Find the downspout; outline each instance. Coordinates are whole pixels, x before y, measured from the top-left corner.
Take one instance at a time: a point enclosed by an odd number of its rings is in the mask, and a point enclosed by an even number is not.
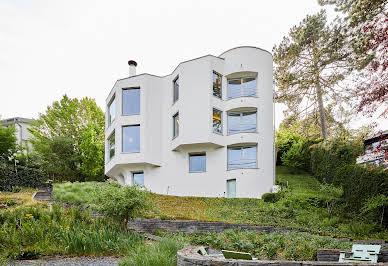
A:
[[[276,101],[275,96],[275,80],[273,80],[273,185],[275,185],[276,177],[276,145],[275,143],[276,139],[275,134],[276,130],[275,125],[276,120],[275,111],[275,105]]]

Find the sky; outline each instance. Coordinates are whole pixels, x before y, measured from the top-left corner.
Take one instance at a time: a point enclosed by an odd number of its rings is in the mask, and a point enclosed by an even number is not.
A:
[[[98,105],[105,111],[105,100],[116,80],[128,76],[128,59],[137,60],[137,73],[149,73],[157,75],[166,75],[171,73],[180,62],[208,54],[217,55],[233,47],[246,45],[259,47],[271,51],[274,45],[278,44],[293,25],[298,24],[306,15],[318,12],[321,8],[315,0],[238,0],[167,0],[161,1],[137,0],[112,0],[108,1],[88,0],[0,0],[0,114],[2,119],[14,117],[38,118],[54,100],[59,100],[64,93],[71,97],[81,98],[87,96],[95,99]],[[275,122],[277,126],[283,118],[282,110],[286,107],[276,104]],[[334,18],[334,12],[331,7],[327,9],[329,18]]]

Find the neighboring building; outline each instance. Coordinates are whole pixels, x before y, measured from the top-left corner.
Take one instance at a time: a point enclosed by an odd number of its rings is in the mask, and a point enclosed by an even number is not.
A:
[[[28,130],[31,126],[32,119],[17,117],[13,117],[15,118],[3,119],[5,120],[0,120],[0,125],[4,127],[13,126],[15,127],[16,131],[15,130],[15,135],[17,139],[17,143],[22,146],[26,148],[27,152],[31,149],[32,145],[31,146],[30,140],[32,136],[30,132]]]
[[[106,147],[105,174],[124,185],[139,184],[156,193],[183,196],[228,197],[242,197],[259,198],[264,193],[271,192],[274,181],[274,151],[272,54],[262,49],[253,47],[239,47],[228,50],[219,56],[209,55],[180,63],[172,73],[162,77],[149,74],[135,75],[137,62],[129,61],[130,77],[117,80],[107,99],[106,126]]]
[[[384,166],[388,167],[388,130],[380,133],[370,138],[364,140],[364,151],[365,153],[361,156],[357,158],[357,163],[365,165],[370,164],[374,164],[378,166],[384,165]]]

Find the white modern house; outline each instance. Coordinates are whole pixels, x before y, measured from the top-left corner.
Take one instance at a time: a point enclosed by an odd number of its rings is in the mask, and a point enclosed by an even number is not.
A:
[[[274,182],[274,151],[272,55],[267,51],[254,47],[239,47],[228,50],[219,56],[208,55],[180,63],[172,73],[166,76],[157,76],[145,73],[136,75],[136,61],[129,61],[129,77],[117,80],[106,100],[106,121],[105,174],[123,185],[138,184],[155,193],[182,196],[227,197],[237,197],[260,198],[263,193],[271,192]]]
[[[32,135],[28,130],[31,126],[33,119],[18,117],[13,117],[15,118],[11,118],[0,121],[0,126],[6,127],[10,126],[14,126],[16,131],[15,132],[16,139],[18,144],[23,146],[26,150],[27,152],[32,149],[32,146],[30,141],[32,137]]]

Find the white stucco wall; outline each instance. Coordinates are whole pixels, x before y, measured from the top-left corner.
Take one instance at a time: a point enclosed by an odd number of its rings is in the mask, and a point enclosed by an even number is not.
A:
[[[226,193],[226,183],[228,179],[236,179],[236,196],[258,198],[264,193],[270,192],[273,185],[274,167],[273,144],[273,114],[272,57],[269,52],[253,47],[239,47],[230,50],[217,57],[210,55],[181,63],[170,75],[159,77],[147,74],[138,75],[117,81],[107,98],[107,108],[114,94],[116,98],[116,118],[112,125],[106,127],[106,141],[115,129],[115,156],[109,160],[108,140],[106,143],[106,156],[105,173],[123,184],[132,185],[132,172],[143,171],[145,187],[155,193],[183,196],[225,197]],[[246,107],[257,108],[257,132],[227,135],[227,111]],[[257,144],[257,169],[245,169],[227,170],[227,145],[243,144]],[[243,97],[227,100],[227,76],[239,72],[257,72],[257,93],[255,97]],[[140,124],[140,153],[122,153],[121,126]],[[140,115],[122,116],[122,88],[140,87]],[[189,153],[206,152],[206,172],[198,173],[189,173]],[[223,111],[223,135],[212,133],[212,113],[213,107]],[[212,96],[212,76],[213,70],[223,75],[222,86],[222,100]],[[172,139],[172,116],[179,111],[180,123],[179,136]],[[173,91],[172,82],[179,75],[180,84],[179,100],[173,104]]]

